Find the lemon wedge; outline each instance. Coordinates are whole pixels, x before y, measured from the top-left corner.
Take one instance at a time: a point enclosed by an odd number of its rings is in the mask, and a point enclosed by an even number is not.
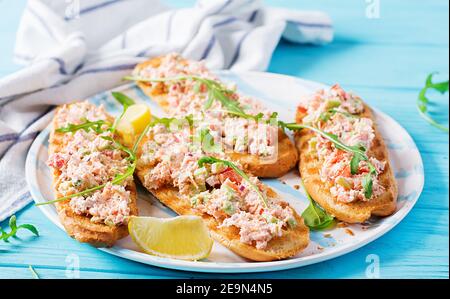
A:
[[[143,104],[137,104],[129,107],[126,111],[116,127],[117,132],[122,139],[126,146],[130,146],[134,143],[136,136],[142,133],[147,126],[151,120],[151,114],[150,110],[148,106]]]
[[[184,260],[191,260],[195,261],[208,257],[211,251],[213,243],[206,226],[201,217],[195,216],[182,216],[170,218],[138,217],[134,216],[130,218],[128,226],[130,235],[135,243],[146,253],[158,256]]]

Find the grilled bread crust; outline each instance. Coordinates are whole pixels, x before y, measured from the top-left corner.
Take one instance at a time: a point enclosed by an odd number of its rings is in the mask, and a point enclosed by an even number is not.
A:
[[[278,131],[278,151],[276,161],[265,161],[257,156],[244,153],[233,153],[229,154],[230,159],[239,161],[245,170],[255,176],[266,178],[277,178],[282,176],[295,167],[298,161],[298,154],[294,145],[287,135],[281,130]],[[143,92],[158,104],[164,111],[169,112],[170,108],[167,99],[167,91],[165,86],[163,83],[151,84],[153,85],[143,82],[136,82]],[[137,65],[135,71],[137,72],[148,67],[157,68],[161,65],[161,57],[157,57],[149,60]],[[179,63],[186,64],[188,62],[184,60]]]
[[[61,222],[69,235],[80,242],[89,243],[96,247],[112,247],[116,241],[128,235],[128,230],[127,225],[111,226],[101,223],[94,223],[90,221],[90,217],[83,215],[79,215],[74,212],[70,206],[70,200],[55,203],[55,205]],[[59,125],[57,122],[57,115],[60,108],[57,108],[52,124],[53,124],[49,140],[49,155],[60,152],[66,147],[71,138],[70,134],[55,132]],[[130,215],[138,215],[137,202],[137,194],[134,182],[125,189],[131,193],[131,202],[129,203],[130,211]],[[53,169],[53,189],[56,199],[64,196],[58,191],[59,179],[61,173],[58,169]],[[113,123],[113,119],[110,115],[108,121]]]
[[[294,256],[299,253],[307,247],[309,243],[309,230],[305,225],[303,220],[294,210],[294,215],[298,225],[293,229],[287,229],[283,231],[282,237],[273,238],[265,249],[257,249],[256,247],[240,242],[239,229],[233,226],[229,227],[219,227],[221,223],[213,217],[205,213],[203,213],[192,208],[190,202],[180,196],[177,188],[168,186],[162,188],[155,190],[148,189],[159,201],[180,215],[196,215],[202,217],[210,232],[212,238],[239,255],[253,261],[270,261],[284,259]],[[145,176],[151,168],[147,167],[138,166],[136,173],[138,177],[145,187]],[[271,198],[278,196],[272,189],[268,189],[268,194]],[[148,138],[143,138],[141,145],[145,143]],[[138,157],[141,155],[138,149]]]
[[[318,158],[317,153],[310,151],[308,141],[316,135],[311,131],[305,129],[295,133],[296,146],[300,154],[299,171],[307,190],[315,201],[321,205],[327,212],[333,215],[340,220],[349,223],[361,223],[369,219],[371,215],[378,216],[389,216],[395,212],[398,193],[397,183],[390,163],[387,148],[375,122],[372,111],[365,103],[364,105],[364,112],[359,116],[373,119],[374,125],[375,137],[371,148],[368,155],[376,158],[381,161],[386,161],[384,172],[379,177],[380,184],[386,189],[381,195],[366,202],[360,201],[349,203],[344,203],[338,202],[329,190],[332,185],[328,182],[321,182],[319,171],[321,165]],[[297,123],[301,123],[305,114],[298,112],[296,118]]]

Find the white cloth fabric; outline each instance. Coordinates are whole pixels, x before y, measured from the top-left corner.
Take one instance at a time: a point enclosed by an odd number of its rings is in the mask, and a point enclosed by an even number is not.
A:
[[[199,0],[193,8],[173,9],[156,0],[29,0],[19,26],[15,50],[15,61],[27,66],[15,73],[0,80],[0,221],[19,210],[32,200],[25,181],[24,161],[31,142],[49,121],[48,113],[54,106],[77,99],[82,99],[120,84],[121,78],[132,70],[135,64],[149,57],[177,51],[189,59],[206,60],[207,66],[213,69],[254,70],[262,71],[267,68],[274,50],[282,37],[297,43],[325,44],[332,40],[333,32],[330,18],[322,12],[306,12],[265,7],[260,0]]]

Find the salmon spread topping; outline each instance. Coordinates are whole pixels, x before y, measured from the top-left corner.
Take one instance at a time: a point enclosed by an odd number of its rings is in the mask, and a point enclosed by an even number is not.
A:
[[[69,205],[76,214],[91,216],[91,221],[95,223],[104,223],[110,225],[118,225],[126,222],[126,218],[130,213],[129,205],[131,193],[125,189],[130,182],[131,177],[119,185],[111,184],[113,179],[127,170],[129,163],[126,159],[126,154],[113,147],[112,141],[103,138],[113,137],[109,130],[99,134],[93,131],[79,130],[73,133],[68,133],[63,136],[69,141],[61,152],[53,153],[49,158],[47,164],[60,174],[56,186],[58,193],[64,196],[72,195],[97,186],[107,185],[101,189],[86,195],[71,198]],[[81,124],[88,121],[108,120],[104,107],[98,107],[85,102],[62,106],[56,117],[59,128],[69,124]]]
[[[328,91],[321,90],[301,104],[298,109],[304,115],[303,124],[314,124],[319,128],[327,133],[335,135],[341,142],[348,146],[362,147],[369,153],[372,146],[375,134],[373,121],[369,118],[359,116],[365,109],[363,103],[359,97],[353,94],[345,92],[339,85],[335,85]],[[364,190],[364,178],[370,171],[367,161],[361,160],[356,174],[352,174],[351,167],[352,153],[336,148],[330,140],[318,135],[309,141],[310,150],[316,152],[322,165],[319,171],[322,182],[331,182],[330,192],[339,202],[348,203],[358,201],[368,201],[384,193],[384,188],[379,181],[379,176],[384,170],[386,162],[378,160],[374,157],[368,156],[370,162],[375,168],[376,172],[373,177],[372,188],[373,192],[370,198],[366,198]]]
[[[250,184],[231,168],[221,162],[200,166],[198,161],[206,155],[200,144],[193,143],[190,129],[172,131],[164,125],[158,124],[151,128],[147,135],[148,139],[144,143],[139,157],[138,168],[149,169],[144,180],[144,185],[150,189],[156,189],[166,186],[178,187],[182,200],[189,200],[193,208],[200,213],[205,213],[213,217],[220,223],[220,227],[228,227],[233,226],[239,229],[240,238],[241,242],[255,246],[259,249],[265,248],[272,238],[282,235],[283,229],[296,225],[293,211],[288,204],[276,198],[267,198],[267,191],[263,184],[255,177],[250,177]],[[269,206],[265,206],[254,186],[256,186],[267,199]],[[225,159],[223,152],[218,152],[213,155],[217,158]],[[239,163],[232,163],[239,167]]]
[[[230,114],[225,106],[219,101],[213,101],[206,110],[205,105],[211,98],[206,85],[192,79],[152,83],[147,83],[156,93],[166,93],[167,97],[169,117],[184,117],[191,114],[195,119],[200,119],[209,125],[209,129],[213,135],[221,136],[223,144],[228,148],[236,152],[267,157],[273,157],[276,153],[276,143],[278,139],[278,126],[238,117]],[[215,81],[224,86],[228,92],[227,97],[238,104],[246,114],[255,115],[262,113],[262,117],[269,118],[271,113],[258,102],[249,97],[239,94],[236,90],[236,85],[227,85],[223,83],[205,67],[204,62],[186,61],[178,54],[171,54],[163,57],[161,63],[156,67],[150,66],[139,71],[135,76],[152,79],[182,78],[189,76],[194,76]]]

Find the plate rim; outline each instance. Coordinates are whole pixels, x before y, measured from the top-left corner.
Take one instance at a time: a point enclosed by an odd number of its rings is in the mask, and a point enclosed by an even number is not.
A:
[[[403,134],[409,137],[413,144],[413,148],[418,154],[418,162],[421,166],[422,176],[420,188],[415,198],[410,201],[411,203],[404,208],[400,214],[396,214],[388,217],[395,217],[393,221],[385,226],[380,226],[380,230],[363,240],[342,245],[333,251],[319,253],[309,256],[269,262],[233,262],[229,263],[202,261],[185,261],[149,255],[141,252],[115,246],[110,248],[97,248],[100,250],[115,256],[141,263],[160,267],[170,269],[194,272],[211,273],[249,273],[268,272],[285,270],[302,267],[332,259],[354,251],[374,241],[387,233],[395,227],[408,215],[419,199],[423,191],[425,180],[422,157],[414,140],[405,128],[393,118],[387,114],[373,107],[375,113],[389,119],[394,122],[403,130]],[[48,137],[52,124],[50,120],[48,125],[40,132],[33,142],[28,152],[25,165],[25,177],[33,199],[35,203],[41,202],[39,199],[44,197],[41,191],[37,188],[33,188],[34,184],[38,188],[36,177],[37,169],[36,164],[39,150]],[[267,72],[245,71],[241,72],[225,71],[218,71],[217,74],[244,74],[269,77],[273,76],[283,79],[295,80],[304,84],[317,87],[327,86],[321,83],[281,74]],[[39,206],[39,208],[49,220],[61,229],[64,229],[58,218],[50,210],[50,206]],[[134,83],[126,83],[110,90],[123,88]]]

